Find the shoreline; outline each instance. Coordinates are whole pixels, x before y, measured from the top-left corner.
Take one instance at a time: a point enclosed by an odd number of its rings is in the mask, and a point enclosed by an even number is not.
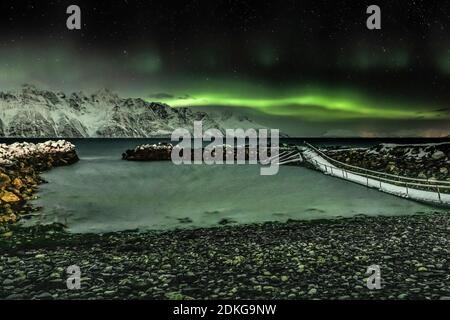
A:
[[[419,179],[423,179],[431,181],[446,181],[450,183],[450,142],[440,142],[442,143],[408,144],[384,143],[368,148],[353,148],[345,149],[339,148],[335,149],[331,148],[322,150],[328,156],[341,163],[375,171],[381,173]],[[450,191],[444,189],[443,192]]]
[[[0,258],[0,278],[4,279],[0,291],[0,298],[17,299],[200,299],[447,299],[450,295],[448,276],[450,272],[450,213],[434,213],[420,215],[385,217],[356,217],[328,220],[275,222],[207,228],[136,232],[128,231],[99,234],[69,234],[57,225],[13,228],[9,238],[0,240],[0,248],[4,253]],[[367,290],[365,281],[367,266],[381,265],[381,290]],[[81,290],[68,290],[66,286],[66,267],[75,264],[81,268]]]
[[[15,223],[0,224],[0,299],[262,299],[450,299],[450,286],[448,282],[450,271],[450,212],[393,216],[356,216],[345,218],[260,223],[168,230],[123,231],[100,234],[90,233],[80,234],[70,233],[60,224],[25,227]],[[78,160],[75,150],[71,147],[63,152],[44,153],[22,158],[13,166],[1,190],[15,194],[25,189],[16,188],[14,181],[18,177],[30,191],[16,205],[24,210],[34,210],[25,201],[32,196],[41,182],[40,173],[55,166],[71,164]],[[369,290],[366,286],[367,268],[375,264],[381,268],[381,290]],[[70,265],[79,265],[81,272],[81,290],[68,290],[66,280],[70,276],[66,271]],[[10,204],[2,201],[0,209],[17,210]]]
[[[49,140],[41,143],[18,142],[10,144],[0,144],[0,225],[5,224],[14,223],[31,212],[38,210],[27,203],[27,201],[33,198],[38,189],[39,184],[45,183],[40,174],[54,167],[61,166],[71,165],[79,160],[73,144],[64,140],[55,141]]]

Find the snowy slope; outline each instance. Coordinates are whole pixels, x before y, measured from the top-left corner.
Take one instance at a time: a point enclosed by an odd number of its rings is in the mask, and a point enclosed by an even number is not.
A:
[[[262,127],[247,119],[243,119],[234,116],[210,115],[205,112],[193,111],[188,108],[174,108],[162,103],[147,102],[139,98],[122,98],[106,89],[101,90],[89,95],[82,92],[78,92],[66,95],[65,93],[42,90],[30,85],[24,85],[21,89],[7,92],[0,92],[0,136],[9,137],[138,137],[169,136],[175,128],[183,127],[192,131],[194,121],[203,120],[203,129],[216,128],[223,130],[227,128],[255,128]]]

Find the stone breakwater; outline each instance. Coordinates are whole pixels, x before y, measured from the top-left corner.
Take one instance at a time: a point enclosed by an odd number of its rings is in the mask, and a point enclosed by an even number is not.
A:
[[[450,299],[450,284],[448,278],[450,271],[450,214],[430,214],[393,217],[359,217],[321,221],[294,221],[200,229],[136,232],[132,231],[103,234],[68,234],[59,227],[47,226],[11,229],[11,235],[7,240],[0,238],[0,298],[17,299],[272,299]],[[379,265],[381,272],[381,290],[369,290],[366,286],[366,269],[373,264]],[[71,265],[79,265],[81,273],[81,290],[68,290],[66,284],[66,268]]]
[[[40,172],[51,169],[52,167],[72,164],[79,160],[75,151],[75,147],[72,143],[62,140],[56,141],[48,141],[36,144],[27,142],[8,144],[0,144],[0,225],[6,222],[14,222],[22,215],[31,211],[33,209],[25,202],[32,197],[37,188],[38,184],[43,182],[39,175]]]
[[[369,148],[331,149],[323,150],[327,155],[334,159],[344,163],[376,171],[397,175],[415,178],[445,181],[450,181],[450,142],[446,143],[401,145],[399,144],[382,144]]]
[[[122,160],[139,161],[160,161],[171,160],[171,156],[172,150],[177,147],[169,143],[159,143],[157,144],[145,144],[137,146],[133,149],[126,150],[126,152],[122,154]],[[225,160],[228,155],[236,161],[239,149],[229,145],[222,145],[223,155],[223,160]],[[247,146],[241,149],[245,156],[245,160],[254,159],[252,158],[260,159],[258,151],[251,149]],[[293,146],[285,144],[280,145],[279,152],[290,150]],[[199,148],[198,150],[201,155],[202,160],[208,160],[204,156],[205,148],[201,148],[201,154]],[[191,160],[194,161],[195,149],[190,149]],[[271,153],[270,147],[268,147],[267,156],[270,157]],[[179,149],[179,154],[181,158],[183,155],[183,150]],[[215,150],[211,150],[211,156],[215,157]]]
[[[122,160],[139,161],[162,161],[171,160],[171,156],[173,145],[169,143],[158,143],[156,144],[145,144],[136,146],[134,149],[130,149],[126,150],[126,152],[122,154]]]

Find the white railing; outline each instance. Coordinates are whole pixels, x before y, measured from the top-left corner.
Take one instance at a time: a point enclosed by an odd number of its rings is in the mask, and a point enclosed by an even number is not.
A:
[[[348,173],[361,176],[366,178],[367,186],[369,186],[369,179],[375,180],[379,182],[379,188],[381,191],[383,182],[403,187],[405,188],[406,195],[409,195],[409,189],[424,190],[435,192],[437,194],[439,202],[442,202],[442,190],[446,195],[450,190],[450,181],[444,181],[425,179],[406,177],[372,170],[344,163],[330,157],[315,147],[308,143],[304,142],[306,146],[310,148],[322,157],[335,166],[331,166],[323,163],[319,163],[317,160],[310,158],[307,159],[318,168],[324,167],[325,172],[329,172],[334,175],[340,171],[343,179],[348,179]]]

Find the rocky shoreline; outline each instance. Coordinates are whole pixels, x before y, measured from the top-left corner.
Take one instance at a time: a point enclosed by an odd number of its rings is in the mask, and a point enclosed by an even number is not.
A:
[[[68,234],[59,226],[38,226],[30,228],[13,228],[8,239],[0,239],[0,298],[5,299],[300,299],[450,299],[450,275],[450,214],[435,214],[394,217],[357,217],[346,219],[257,224],[200,229],[188,229],[167,231],[119,232],[104,234]],[[367,266],[378,264],[381,270],[381,289],[368,290],[365,279]],[[81,273],[81,290],[68,290],[66,284],[66,268],[71,265],[79,265]]]
[[[34,209],[27,204],[27,200],[31,199],[36,191],[39,184],[45,181],[38,175],[42,172],[57,166],[69,165],[78,161],[78,157],[75,151],[75,146],[69,142],[63,140],[49,141],[35,144],[26,142],[9,144],[0,144],[0,224],[16,222],[20,217],[25,215]]]
[[[391,144],[383,143],[370,148],[329,149],[324,150],[327,155],[341,162],[352,165],[376,171],[397,175],[414,178],[446,181],[450,181],[450,142],[445,143],[423,144]]]
[[[240,225],[224,225],[220,227],[163,231],[127,231],[102,234],[70,234],[60,225],[24,227],[12,223],[32,209],[26,203],[42,180],[38,174],[55,166],[72,164],[78,160],[73,144],[63,141],[42,143],[0,145],[0,253],[0,299],[450,299],[450,260],[450,213],[442,213],[389,217],[358,216],[354,218]],[[366,149],[327,150],[330,155],[347,159],[351,155],[349,163],[363,163],[369,159],[382,163],[378,170],[398,152],[387,151],[385,158],[379,156],[381,148],[375,156]],[[158,160],[171,155],[167,143],[130,151],[124,155],[143,158],[130,160]],[[382,282],[380,291],[366,288],[367,266],[380,265]],[[70,276],[66,271],[72,264],[81,268],[81,290],[68,290],[66,280]],[[447,164],[448,154],[427,166],[429,158],[419,151],[422,159],[417,163],[438,174],[435,168]],[[397,168],[403,168],[401,158]]]

